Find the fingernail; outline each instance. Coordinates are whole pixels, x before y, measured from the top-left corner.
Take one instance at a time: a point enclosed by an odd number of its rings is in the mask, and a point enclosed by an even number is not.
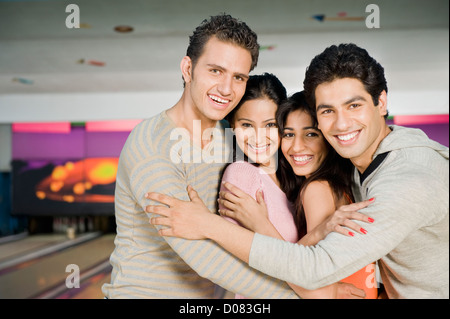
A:
[[[373,223],[374,221],[374,219],[369,217],[368,220],[368,222]]]
[[[360,230],[363,234],[367,234],[367,230],[366,230],[363,228],[360,229]]]
[[[145,196],[145,198],[148,198],[149,197],[149,193],[146,193]]]
[[[354,236],[354,233],[353,232],[349,232],[350,237],[351,236]]]
[[[376,199],[373,197],[374,198],[370,198],[369,201],[372,202]]]

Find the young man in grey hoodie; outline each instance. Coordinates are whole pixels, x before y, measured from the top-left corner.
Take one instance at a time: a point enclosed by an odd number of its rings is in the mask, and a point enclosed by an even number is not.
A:
[[[376,221],[372,224],[363,224],[368,234],[351,237],[331,233],[314,247],[305,247],[262,235],[228,223],[220,222],[220,217],[210,214],[209,218],[217,218],[212,227],[190,227],[189,222],[197,226],[206,220],[206,210],[197,209],[197,215],[190,213],[181,218],[181,212],[188,210],[187,205],[200,205],[194,191],[189,194],[193,202],[169,202],[170,209],[164,211],[165,218],[156,219],[152,222],[172,227],[162,231],[163,235],[188,237],[192,239],[210,238],[261,272],[308,289],[315,289],[339,281],[370,263],[378,260],[381,275],[388,298],[449,298],[449,149],[429,139],[421,130],[387,125],[387,87],[383,67],[364,50],[353,44],[343,44],[330,47],[313,59],[306,73],[304,86],[309,95],[310,105],[316,109],[319,126],[324,136],[340,155],[351,160],[355,167],[353,191],[356,201],[375,198],[374,203],[359,211],[370,216]],[[229,185],[231,192],[235,194],[239,191]]]

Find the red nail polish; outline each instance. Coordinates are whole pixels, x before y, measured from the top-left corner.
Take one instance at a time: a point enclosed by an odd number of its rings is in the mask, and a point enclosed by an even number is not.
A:
[[[368,220],[371,224],[372,223],[374,222],[374,219],[369,217]]]
[[[350,237],[351,236],[354,236],[354,233],[353,232],[349,232]]]
[[[363,234],[367,234],[367,230],[366,230],[363,228],[360,229],[360,230]]]
[[[370,198],[369,201],[372,202],[376,199],[373,197],[374,198]]]

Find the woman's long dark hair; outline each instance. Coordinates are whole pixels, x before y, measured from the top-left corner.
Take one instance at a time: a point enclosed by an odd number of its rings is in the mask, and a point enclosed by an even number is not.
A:
[[[296,175],[288,161],[283,155],[279,154],[279,172],[278,176],[282,190],[286,193],[288,199],[295,204],[295,218],[298,231],[300,238],[306,234],[306,222],[304,210],[302,203],[302,191],[306,188],[308,184],[314,181],[327,181],[332,189],[336,200],[348,195],[353,202],[351,185],[353,166],[350,160],[342,158],[330,145],[326,140],[324,140],[328,149],[328,154],[318,169],[308,178]],[[299,110],[310,115],[313,121],[313,126],[317,127],[317,120],[315,110],[309,107],[303,90],[294,94],[282,103],[277,110],[276,117],[278,128],[279,126],[280,136],[283,136],[283,132],[285,127],[288,115],[295,111]]]

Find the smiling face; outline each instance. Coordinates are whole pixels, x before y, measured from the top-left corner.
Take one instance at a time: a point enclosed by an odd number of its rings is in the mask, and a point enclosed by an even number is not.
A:
[[[214,121],[222,120],[238,103],[245,91],[246,85],[252,62],[251,54],[245,49],[236,45],[218,40],[216,37],[212,37],[206,44],[202,54],[194,67],[189,57],[184,57],[181,63],[181,68],[185,82],[186,82],[185,93],[197,120]]]
[[[268,98],[249,100],[242,104],[235,114],[231,124],[235,131],[236,140],[239,147],[250,159],[256,163],[264,165],[269,165],[277,151],[279,146],[279,136],[275,118],[275,114],[277,109],[277,104]]]
[[[373,155],[382,139],[389,134],[390,130],[385,121],[384,116],[387,112],[386,93],[384,90],[380,95],[377,106],[374,105],[372,98],[358,79],[350,78],[342,78],[329,82],[323,83],[317,86],[315,93],[317,117],[321,131],[330,144],[342,157],[350,159],[360,172],[364,172],[372,160]]]
[[[327,144],[323,136],[318,128],[313,126],[313,121],[310,115],[300,109],[292,112],[287,116],[285,125],[282,133],[281,148],[283,154],[291,166],[296,175],[308,177],[318,169],[328,154]]]

